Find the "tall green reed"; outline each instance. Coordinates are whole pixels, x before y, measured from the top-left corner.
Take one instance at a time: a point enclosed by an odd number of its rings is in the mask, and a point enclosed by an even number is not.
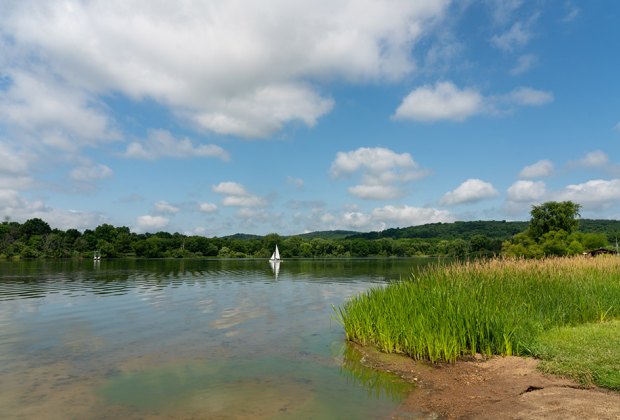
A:
[[[404,353],[416,359],[426,359],[432,361],[454,361],[462,355],[480,353],[488,355],[528,354],[538,333],[555,326],[572,325],[620,316],[620,258],[599,257],[594,259],[578,258],[563,258],[543,260],[525,260],[499,259],[430,267],[404,281],[400,281],[381,288],[374,288],[354,298],[335,310],[337,317],[343,325],[348,339],[366,345],[373,345],[385,352]]]

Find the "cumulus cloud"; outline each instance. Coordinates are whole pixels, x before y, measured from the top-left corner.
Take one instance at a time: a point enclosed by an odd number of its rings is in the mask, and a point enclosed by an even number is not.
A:
[[[400,104],[392,118],[398,120],[412,120],[424,122],[433,122],[442,120],[461,121],[478,114],[498,114],[510,112],[515,106],[540,106],[554,101],[553,92],[544,91],[525,86],[518,87],[507,94],[483,96],[479,91],[473,88],[460,89],[451,82],[439,82],[433,86],[427,85],[414,89]]]
[[[174,214],[180,211],[180,208],[177,207],[165,201],[159,201],[154,204],[154,206],[156,211],[160,213]]]
[[[207,214],[214,213],[217,211],[217,205],[212,203],[204,202],[199,204],[199,208],[200,212],[207,213]]]
[[[123,157],[129,158],[153,160],[166,157],[177,158],[208,157],[215,157],[225,161],[229,160],[229,153],[219,146],[210,144],[208,145],[194,145],[191,140],[186,138],[182,139],[176,139],[172,134],[165,130],[150,130],[147,140],[129,143]]]
[[[278,0],[269,4],[239,0],[205,4],[188,0],[181,0],[172,4],[142,0],[111,2],[69,0],[23,1],[5,4],[0,21],[3,36],[13,41],[9,53],[37,58],[23,63],[44,61],[49,72],[59,79],[90,93],[118,93],[137,100],[150,98],[172,109],[177,114],[212,132],[247,137],[265,137],[292,121],[312,125],[333,107],[333,101],[309,81],[320,79],[338,79],[352,82],[403,78],[415,69],[410,50],[442,17],[449,4],[448,0],[415,2],[399,0],[393,2],[305,0],[293,2]]]
[[[552,174],[554,169],[553,163],[549,160],[545,159],[546,160],[541,160],[531,165],[526,166],[520,171],[519,176],[521,178],[529,178],[527,179],[546,177]]]
[[[603,168],[609,165],[609,159],[606,153],[600,150],[596,150],[588,153],[582,158],[575,162],[574,163],[575,165],[588,168]]]
[[[266,205],[266,201],[261,197],[249,193],[243,185],[235,182],[223,182],[212,186],[212,190],[217,193],[225,195],[224,199],[222,201],[223,206],[239,207],[263,207]]]
[[[607,208],[620,203],[620,179],[614,179],[608,180],[598,179],[589,181],[579,184],[573,184],[566,186],[563,190],[556,194],[556,199],[562,201],[569,200],[583,205],[585,210],[599,210]]]
[[[414,90],[407,95],[397,109],[393,117],[396,119],[412,119],[418,121],[425,121],[429,122],[441,120],[445,120],[462,121],[471,116],[483,112],[484,108],[484,98],[477,90],[470,88],[460,89],[451,82],[438,82],[435,86],[425,85]]]
[[[103,164],[95,163],[91,163],[91,164],[78,167],[73,170],[70,175],[73,180],[80,182],[87,182],[99,180],[112,177],[114,172],[107,166]]]
[[[359,198],[375,200],[391,199],[401,197],[405,194],[404,188],[408,182],[424,177],[428,172],[420,168],[418,164],[414,161],[409,153],[399,154],[389,149],[380,147],[372,148],[362,147],[350,152],[338,152],[330,170],[331,175],[336,178],[346,177],[361,171],[361,184],[349,188],[348,192]]]
[[[169,223],[169,219],[165,217],[161,216],[146,215],[142,215],[137,218],[137,230],[141,232],[145,232],[156,230],[160,230],[166,227]]]
[[[545,197],[547,193],[545,183],[541,181],[518,180],[507,189],[507,197],[509,201],[522,203],[525,202],[530,203],[539,201]]]
[[[479,179],[469,179],[465,181],[458,187],[454,190],[446,193],[440,200],[440,204],[445,205],[455,205],[475,202],[496,196],[498,193],[491,183],[483,181]]]

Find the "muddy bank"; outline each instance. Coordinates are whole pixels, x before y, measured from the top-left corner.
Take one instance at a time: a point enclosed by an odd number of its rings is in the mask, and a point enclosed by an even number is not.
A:
[[[529,358],[509,357],[462,361],[452,364],[431,365],[421,362],[416,362],[404,356],[383,354],[372,348],[355,346],[364,356],[363,362],[367,366],[392,372],[419,385],[391,416],[396,419],[422,418],[437,419],[498,419],[620,419],[620,394],[598,388],[585,389],[573,381],[543,374],[536,369],[537,360]]]

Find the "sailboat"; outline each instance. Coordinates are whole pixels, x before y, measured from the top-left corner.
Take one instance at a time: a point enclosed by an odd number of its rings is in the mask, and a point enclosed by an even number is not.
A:
[[[276,243],[275,250],[270,259],[270,261],[275,262],[280,262],[281,260],[280,255],[277,244]]]
[[[269,260],[269,262],[276,279],[277,280],[279,272],[281,260],[279,251],[277,246],[276,244],[275,250]]]

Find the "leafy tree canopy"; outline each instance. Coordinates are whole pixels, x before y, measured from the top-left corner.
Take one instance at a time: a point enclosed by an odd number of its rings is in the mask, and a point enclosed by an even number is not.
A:
[[[528,229],[528,233],[533,239],[537,240],[541,239],[544,235],[552,231],[563,231],[570,234],[577,230],[579,223],[578,217],[580,216],[579,212],[581,205],[568,201],[560,202],[550,201],[537,206],[533,206],[531,212],[531,218]]]

